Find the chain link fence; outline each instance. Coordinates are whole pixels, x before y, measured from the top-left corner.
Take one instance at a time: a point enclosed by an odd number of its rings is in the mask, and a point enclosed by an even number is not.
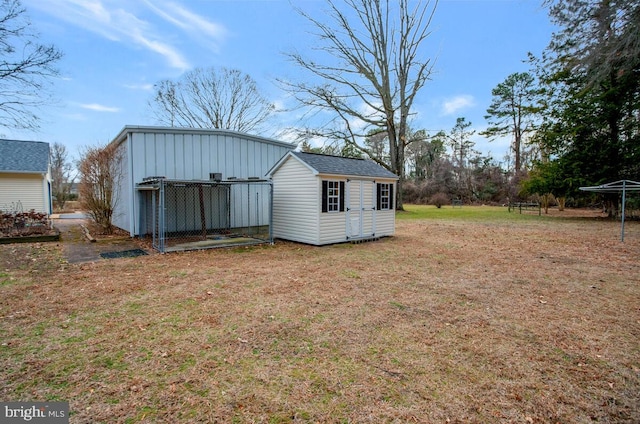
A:
[[[159,177],[150,177],[137,186],[141,196],[141,232],[152,237],[154,248],[161,252],[179,251],[267,243],[273,243],[271,219],[272,201],[272,185],[270,181],[256,179],[216,181],[193,181],[171,180]]]

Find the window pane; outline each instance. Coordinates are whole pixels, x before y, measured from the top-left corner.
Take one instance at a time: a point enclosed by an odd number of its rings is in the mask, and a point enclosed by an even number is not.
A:
[[[388,184],[380,184],[379,195],[380,193],[380,209],[383,210],[389,210],[390,208],[390,185]]]
[[[339,211],[340,190],[339,189],[340,186],[338,181],[328,181],[328,199],[327,203],[329,212],[335,211]]]

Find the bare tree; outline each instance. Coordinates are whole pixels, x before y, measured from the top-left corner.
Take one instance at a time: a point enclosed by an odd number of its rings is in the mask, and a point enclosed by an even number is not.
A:
[[[62,57],[62,53],[52,45],[43,45],[38,43],[38,36],[32,29],[26,13],[19,0],[1,0],[0,5],[0,80],[0,126],[11,128],[34,130],[38,128],[39,118],[34,110],[51,101],[51,96],[47,94],[48,84],[51,78],[58,76],[59,72],[55,65]]]
[[[64,145],[56,142],[51,146],[50,163],[51,161],[52,194],[55,198],[56,207],[61,210],[64,209],[66,201],[70,199],[71,189],[74,179],[72,176],[73,166],[69,159],[68,151]]]
[[[274,106],[259,91],[256,83],[252,78],[238,70],[224,68],[218,69],[212,68],[197,68],[184,74],[178,81],[164,80],[155,85],[155,95],[150,105],[154,110],[159,121],[173,127],[217,128],[249,133],[258,131],[274,111]]]
[[[123,158],[122,151],[118,149],[116,145],[110,144],[106,146],[90,147],[86,148],[79,163],[79,195],[81,206],[90,216],[93,221],[99,226],[104,233],[108,234],[112,233],[114,228],[113,223],[114,214],[119,198],[118,188],[123,176],[122,162]]]
[[[313,130],[317,136],[343,141],[356,147],[400,177],[397,201],[397,208],[402,209],[402,183],[404,179],[405,149],[409,142],[407,137],[408,123],[415,98],[430,76],[432,68],[431,62],[420,48],[429,35],[429,27],[438,1],[344,0],[345,10],[340,9],[336,1],[328,0],[330,24],[303,11],[299,12],[315,27],[320,43],[317,51],[326,54],[326,62],[322,63],[316,58],[308,58],[296,52],[287,55],[293,62],[316,78],[317,84],[306,79],[300,82],[280,80],[301,104],[312,109],[330,111],[334,118],[332,123]],[[378,157],[363,142],[369,132],[376,129],[387,131],[389,161]]]

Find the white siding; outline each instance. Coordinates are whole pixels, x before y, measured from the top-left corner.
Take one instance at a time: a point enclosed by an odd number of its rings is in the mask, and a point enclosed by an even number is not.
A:
[[[375,180],[366,177],[351,178],[348,184],[346,178],[329,175],[316,175],[305,165],[293,157],[288,157],[273,174],[274,203],[273,220],[274,237],[308,244],[321,245],[339,243],[359,238],[392,236],[395,232],[395,210],[381,211],[376,210],[376,183],[380,182],[394,184],[395,194],[395,180]],[[322,212],[322,180],[345,182],[345,212]],[[351,236],[351,226],[352,218],[358,227],[358,235]]]
[[[371,181],[363,181],[362,186],[363,201],[362,206],[364,209],[362,215],[362,221],[363,237],[368,237],[376,234],[376,227],[377,211],[375,210],[376,204],[375,198],[376,188],[375,182]]]
[[[13,210],[17,207],[18,203],[22,205],[22,211],[26,212],[32,209],[38,212],[49,213],[48,196],[48,188],[45,176],[38,174],[6,173],[0,173],[0,210],[4,211]]]
[[[391,236],[395,234],[395,210],[389,210],[387,211],[377,211],[375,219],[376,219],[376,236],[382,237],[385,236]]]
[[[321,206],[321,189],[320,180],[303,164],[292,158],[288,158],[281,166],[273,176],[273,237],[310,244],[320,244],[319,218]]]
[[[386,236],[391,236],[395,234],[395,208],[390,210],[384,210],[376,211],[375,222],[375,231],[376,235],[381,237]],[[397,188],[395,181],[391,180],[379,180],[376,182],[383,183],[389,183],[393,185],[394,198]],[[395,207],[395,198],[393,201]]]
[[[319,244],[330,244],[343,242],[347,240],[346,235],[346,212],[334,212],[330,213],[321,213],[320,226],[320,235]]]

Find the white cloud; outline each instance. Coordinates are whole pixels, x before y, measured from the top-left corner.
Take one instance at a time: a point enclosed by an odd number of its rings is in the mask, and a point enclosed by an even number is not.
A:
[[[442,115],[451,115],[457,113],[458,111],[466,108],[475,106],[475,100],[473,96],[469,95],[459,95],[454,97],[446,99],[445,100],[442,105]]]
[[[120,111],[120,108],[107,106],[98,104],[96,103],[92,103],[88,104],[80,104],[80,107],[90,110],[94,111],[101,112],[115,113]]]
[[[470,139],[475,142],[474,150],[475,149],[486,155],[490,154],[496,161],[500,162],[504,161],[504,156],[509,153],[512,139],[511,136],[501,136],[491,140],[480,134],[487,130],[488,126],[484,125],[485,126],[475,126],[471,128],[476,132]]]
[[[226,37],[228,33],[227,29],[222,25],[208,20],[204,17],[194,13],[182,6],[173,2],[160,1],[158,2],[152,2],[152,0],[145,0],[145,4],[160,17],[189,34],[193,38],[203,39],[214,50],[219,52],[219,45]]]
[[[99,35],[114,42],[125,43],[130,43],[134,46],[140,47],[161,55],[168,62],[170,66],[184,71],[190,67],[188,62],[176,48],[164,40],[148,21],[139,18],[133,13],[125,8],[131,9],[134,2],[120,2],[116,0],[49,0],[45,1],[34,1],[32,5],[62,20]]]
[[[136,90],[149,91],[153,90],[153,84],[147,83],[145,84],[125,84],[123,85],[124,87],[132,90]]]

